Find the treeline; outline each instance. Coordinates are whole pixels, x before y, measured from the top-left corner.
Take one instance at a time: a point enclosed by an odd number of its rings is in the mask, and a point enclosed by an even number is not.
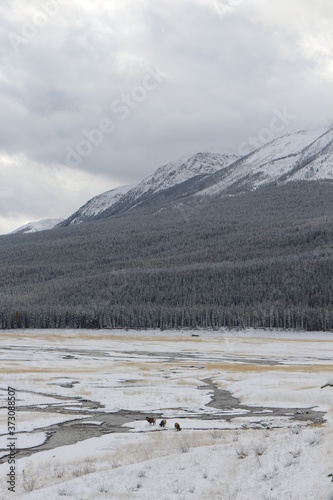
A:
[[[172,207],[157,204],[106,219],[29,235],[13,235],[0,238],[0,328],[187,328],[273,328],[333,331],[333,189],[331,183],[295,183],[284,186],[271,186],[238,196],[223,198],[210,198]]]
[[[227,309],[219,309],[211,307],[187,307],[186,309],[157,307],[151,305],[146,308],[135,308],[121,307],[106,311],[94,311],[66,310],[53,312],[12,312],[4,311],[1,315],[0,325],[2,329],[28,328],[45,329],[50,328],[69,329],[101,329],[105,328],[118,329],[162,329],[160,330],[191,328],[191,329],[204,328],[217,329],[222,328],[235,329],[251,328],[304,330],[311,331],[333,331],[333,316],[330,310],[322,308],[279,308],[275,306],[259,309],[234,307]]]
[[[35,302],[33,294],[24,301],[20,301],[17,308],[10,307],[10,302],[0,313],[0,328],[163,328],[241,328],[245,327],[314,330],[333,330],[333,269],[331,260],[325,258],[301,259],[294,261],[288,258],[278,263],[270,263],[253,265],[246,262],[238,266],[224,266],[188,271],[172,269],[166,271],[150,270],[135,270],[100,276],[91,277],[88,282],[84,279],[67,284],[46,281],[40,286],[39,303]]]

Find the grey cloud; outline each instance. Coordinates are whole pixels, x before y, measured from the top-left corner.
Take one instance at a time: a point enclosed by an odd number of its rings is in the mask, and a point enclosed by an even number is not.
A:
[[[1,22],[0,43],[1,66],[0,71],[0,153],[11,157],[19,154],[26,158],[25,168],[35,162],[51,169],[55,161],[83,174],[102,175],[113,183],[138,181],[166,161],[204,149],[222,152],[237,151],[239,144],[268,124],[275,108],[287,108],[295,117],[290,124],[291,128],[331,120],[333,69],[331,63],[333,44],[330,23],[333,9],[330,0],[321,0],[315,4],[307,0],[268,2],[262,0],[242,1],[225,12],[223,0],[179,0],[107,2],[91,1],[91,10],[85,10],[86,2],[61,2],[58,13],[28,41],[19,45],[15,51],[10,42],[9,33],[21,34],[25,24],[43,4],[31,1],[24,3],[13,0],[0,6]],[[66,165],[66,153],[70,147],[76,152],[80,142],[86,140],[83,132],[98,129],[103,119],[112,120],[114,127],[113,133],[103,134],[103,140],[75,165]],[[123,99],[136,90],[138,100],[147,69],[158,67],[164,76],[162,82],[131,108],[127,105],[126,118],[110,108],[115,101],[124,106]],[[22,213],[28,213],[31,188],[27,183]],[[63,191],[64,204],[69,207],[68,193]],[[34,180],[41,190],[46,177],[42,181]],[[18,203],[13,195],[12,204]],[[40,216],[44,216],[41,203]]]

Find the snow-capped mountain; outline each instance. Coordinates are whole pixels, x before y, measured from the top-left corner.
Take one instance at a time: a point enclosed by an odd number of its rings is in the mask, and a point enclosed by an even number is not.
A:
[[[199,153],[187,159],[169,163],[159,168],[155,173],[144,180],[127,193],[116,205],[102,214],[107,217],[116,213],[125,212],[149,201],[153,197],[158,204],[156,196],[168,190],[168,198],[170,207],[182,206],[182,199],[190,200],[192,196],[223,195],[233,194],[255,189],[264,184],[306,180],[333,180],[333,127],[323,129],[309,129],[293,132],[277,138],[254,151],[242,157],[234,155],[220,155],[209,153]],[[163,204],[168,203],[162,195]]]
[[[133,188],[133,185],[126,185],[105,192],[92,198],[85,204],[81,207],[73,214],[68,218],[59,224],[61,226],[65,226],[82,223],[95,217],[101,213],[108,209],[118,202],[127,192]]]
[[[185,160],[180,160],[172,162],[160,167],[155,173],[148,177],[128,192],[128,197],[137,199],[146,193],[152,194],[167,189],[184,182],[196,176],[211,174],[224,168],[235,162],[239,158],[235,155],[231,155],[207,153],[198,153]]]
[[[46,219],[34,222],[30,222],[26,224],[11,232],[10,234],[25,234],[38,232],[46,230],[49,230],[53,228],[63,221],[63,218],[60,218],[56,219]]]
[[[305,180],[333,180],[333,127],[327,128],[296,131],[277,138],[254,151],[242,157],[234,155],[206,153],[198,153],[186,159],[182,159],[165,164],[137,185],[119,187],[101,194],[91,199],[68,218],[57,225],[67,226],[84,222],[95,218],[106,217],[125,212],[145,203],[153,198],[159,203],[157,198],[164,199],[163,203],[170,204],[170,208],[182,205],[182,199],[189,199],[194,196],[223,195],[233,194],[255,189],[264,184],[275,183],[281,184],[287,182]],[[42,221],[38,223],[30,223],[14,232],[30,232],[53,228],[55,224]],[[173,201],[177,198],[176,206]]]
[[[252,152],[233,164],[231,170],[218,172],[210,178],[207,186],[197,192],[201,195],[211,195],[223,192],[235,188],[240,189],[257,189],[260,185],[275,182],[284,182],[302,180],[333,180],[333,128],[328,129],[302,130],[280,137]]]
[[[215,173],[223,171],[236,162],[240,158],[236,155],[232,154],[224,154],[204,153],[200,152],[186,159],[182,159],[165,164],[156,170],[155,173],[149,176],[140,183],[130,190],[115,204],[110,209],[105,211],[101,216],[108,216],[121,211],[126,211],[147,200],[153,195],[164,192],[173,188],[179,188],[181,185],[194,179],[204,179]]]

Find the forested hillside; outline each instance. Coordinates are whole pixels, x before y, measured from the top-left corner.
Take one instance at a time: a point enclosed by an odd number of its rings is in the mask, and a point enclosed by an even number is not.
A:
[[[77,328],[113,328],[254,327],[298,328],[308,330],[333,330],[333,183],[321,181],[301,181],[278,186],[269,185],[238,195],[222,197],[193,197],[178,206],[168,202],[165,194],[151,200],[149,204],[123,214],[78,225],[27,235],[0,236],[0,328]]]

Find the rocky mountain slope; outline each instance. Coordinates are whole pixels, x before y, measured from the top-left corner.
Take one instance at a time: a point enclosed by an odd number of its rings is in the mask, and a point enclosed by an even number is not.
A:
[[[210,195],[233,190],[255,189],[264,184],[275,182],[279,183],[291,181],[306,180],[333,180],[333,128],[327,129],[303,130],[292,133],[276,139],[249,154],[233,164],[229,171],[219,171],[209,179],[205,188],[198,191],[201,195],[206,194]]]
[[[130,191],[111,208],[99,216],[106,217],[119,213],[124,213],[137,207],[151,204],[156,211],[158,205],[171,208],[184,207],[184,203],[194,205],[200,199],[215,195],[224,196],[239,194],[255,189],[266,184],[283,184],[287,182],[306,180],[310,181],[333,180],[333,127],[327,129],[303,130],[290,133],[276,139],[245,156],[240,158],[229,156],[224,158],[223,166],[217,160],[216,156],[209,153],[196,155],[185,162],[170,172],[168,165],[160,168],[157,172]],[[192,163],[197,166],[196,175],[180,175],[181,168],[190,172]],[[198,168],[199,161],[193,162],[193,158],[197,159],[204,158],[209,164],[209,168]],[[171,179],[169,183],[168,171]]]
[[[124,186],[97,196],[88,202],[70,217],[60,224],[62,226],[84,222],[100,216],[105,213],[112,211],[117,207],[124,206],[128,208],[137,202],[135,201],[143,197],[148,197],[183,183],[188,180],[198,176],[202,177],[217,172],[235,162],[239,158],[235,155],[227,155],[208,153],[198,153],[189,158],[175,161],[162,166],[153,174],[145,179],[137,185],[131,186]]]
[[[131,184],[126,186],[122,186],[105,192],[92,198],[85,204],[81,207],[73,214],[65,220],[60,222],[59,226],[66,226],[75,224],[79,224],[89,220],[97,216],[101,213],[113,206],[116,203],[130,190],[134,187]]]
[[[306,180],[310,181],[333,180],[333,127],[296,131],[277,138],[243,157],[225,154],[197,153],[189,158],[174,161],[160,167],[151,175],[135,186],[123,186],[106,192],[91,199],[58,226],[66,226],[78,224],[91,220],[107,217],[150,204],[157,211],[159,205],[173,209],[187,203],[195,203],[198,196],[202,197],[217,195],[221,196],[239,194],[269,183],[282,184],[288,182]],[[28,228],[29,232],[52,228],[41,224],[34,223],[34,228]]]

